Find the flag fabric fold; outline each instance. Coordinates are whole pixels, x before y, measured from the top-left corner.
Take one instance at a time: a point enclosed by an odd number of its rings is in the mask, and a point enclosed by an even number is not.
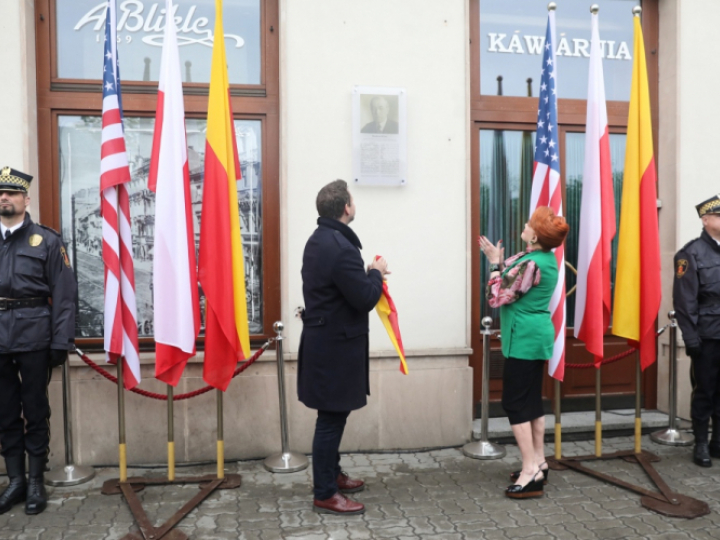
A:
[[[154,298],[154,330],[156,346],[155,377],[173,386],[177,385],[189,358],[195,355],[195,344],[200,328],[197,273],[185,122],[181,73],[175,24],[170,21],[165,26],[160,72],[155,127],[148,182],[149,189],[155,192],[155,222],[153,290]],[[166,0],[166,13],[173,13],[172,0]]]
[[[641,366],[643,370],[656,361],[656,340],[655,325],[661,301],[661,270],[657,208],[657,180],[654,157],[650,99],[644,43],[639,16],[634,16],[634,54],[626,145],[626,155],[622,193],[612,334],[626,338],[633,345],[639,347]]]
[[[548,20],[544,47],[540,86],[533,175],[530,208],[531,215],[538,206],[549,206],[557,216],[563,216],[559,158],[560,154],[558,141],[557,78],[555,46],[555,13],[552,9],[548,14]],[[553,354],[548,363],[548,373],[552,377],[562,381],[564,377],[565,357],[566,304],[564,244],[553,250],[558,264],[558,281],[550,302],[549,308],[555,330],[555,340],[553,348]]]
[[[600,367],[603,357],[604,335],[610,323],[611,305],[611,276],[612,240],[616,232],[614,199],[607,114],[598,23],[598,14],[591,14],[592,31],[590,53],[584,164],[580,218],[577,286],[575,300],[575,336],[584,342],[588,351],[593,355],[596,367]]]
[[[383,281],[382,293],[375,309],[382,323],[385,328],[392,343],[400,359],[400,372],[406,375],[409,373],[400,331],[397,310],[388,288],[387,281]]]
[[[238,210],[237,181],[241,178],[230,99],[222,17],[222,0],[216,0],[216,16],[210,80],[200,241],[198,275],[206,300],[205,331],[205,355],[203,377],[206,383],[224,391],[228,387],[237,363],[250,357],[250,352],[243,251]]]
[[[102,257],[104,265],[104,346],[107,362],[114,363],[124,360],[121,364],[125,388],[130,389],[136,386],[141,380],[140,370],[132,244],[129,196],[126,185],[131,179],[126,150],[122,120],[122,103],[118,62],[116,29],[117,25],[116,0],[108,0],[105,30],[103,84],[102,130],[100,183],[102,224]]]

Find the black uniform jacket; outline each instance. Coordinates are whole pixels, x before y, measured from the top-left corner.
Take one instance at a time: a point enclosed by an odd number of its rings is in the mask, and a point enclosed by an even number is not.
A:
[[[673,291],[674,309],[686,346],[697,347],[701,345],[702,339],[720,339],[720,245],[704,230],[700,237],[690,242],[677,252],[674,259],[675,276]]]
[[[366,406],[369,391],[369,359],[368,355],[369,313],[376,305],[382,293],[382,274],[377,270],[366,271],[359,251],[362,247],[358,238],[348,226],[334,219],[318,218],[318,227],[308,241],[304,252],[302,273],[305,308],[298,362],[298,398],[307,406],[314,409],[330,411],[350,411]]]
[[[71,350],[73,346],[75,331],[75,306],[77,287],[75,276],[69,262],[65,247],[59,234],[53,230],[33,222],[27,213],[23,224],[8,239],[0,239],[0,298],[18,299],[35,298],[47,298],[49,303],[43,305],[0,310],[0,353],[33,351],[47,349]]]

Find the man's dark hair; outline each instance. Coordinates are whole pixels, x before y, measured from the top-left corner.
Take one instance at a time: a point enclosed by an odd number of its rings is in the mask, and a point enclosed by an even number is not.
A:
[[[338,179],[324,186],[318,194],[316,201],[316,206],[320,217],[335,219],[339,219],[343,216],[345,207],[351,203],[351,196],[348,190],[347,183],[343,180]]]

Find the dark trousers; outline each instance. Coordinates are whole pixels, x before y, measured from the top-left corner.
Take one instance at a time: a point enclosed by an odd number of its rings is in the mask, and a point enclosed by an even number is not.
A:
[[[695,425],[702,430],[707,438],[707,426],[711,417],[720,420],[720,340],[702,339],[702,353],[691,360],[691,381],[693,389],[691,404],[691,417]]]
[[[341,471],[339,449],[344,430],[350,411],[340,412],[324,411],[318,410],[318,414],[312,448],[313,464],[314,497],[318,500],[324,500],[329,498],[339,491],[336,480]]]
[[[29,456],[38,457],[47,457],[50,434],[49,420],[50,410],[48,395],[48,385],[51,373],[49,362],[49,349],[31,352],[0,354],[0,440],[2,457],[22,456],[26,451]]]

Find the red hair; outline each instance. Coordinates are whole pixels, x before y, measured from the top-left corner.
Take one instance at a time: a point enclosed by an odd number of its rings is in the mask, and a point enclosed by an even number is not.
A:
[[[556,215],[552,209],[546,206],[542,206],[537,208],[531,217],[528,223],[535,232],[539,243],[547,250],[553,249],[559,246],[564,242],[569,230],[569,226],[564,218]]]

